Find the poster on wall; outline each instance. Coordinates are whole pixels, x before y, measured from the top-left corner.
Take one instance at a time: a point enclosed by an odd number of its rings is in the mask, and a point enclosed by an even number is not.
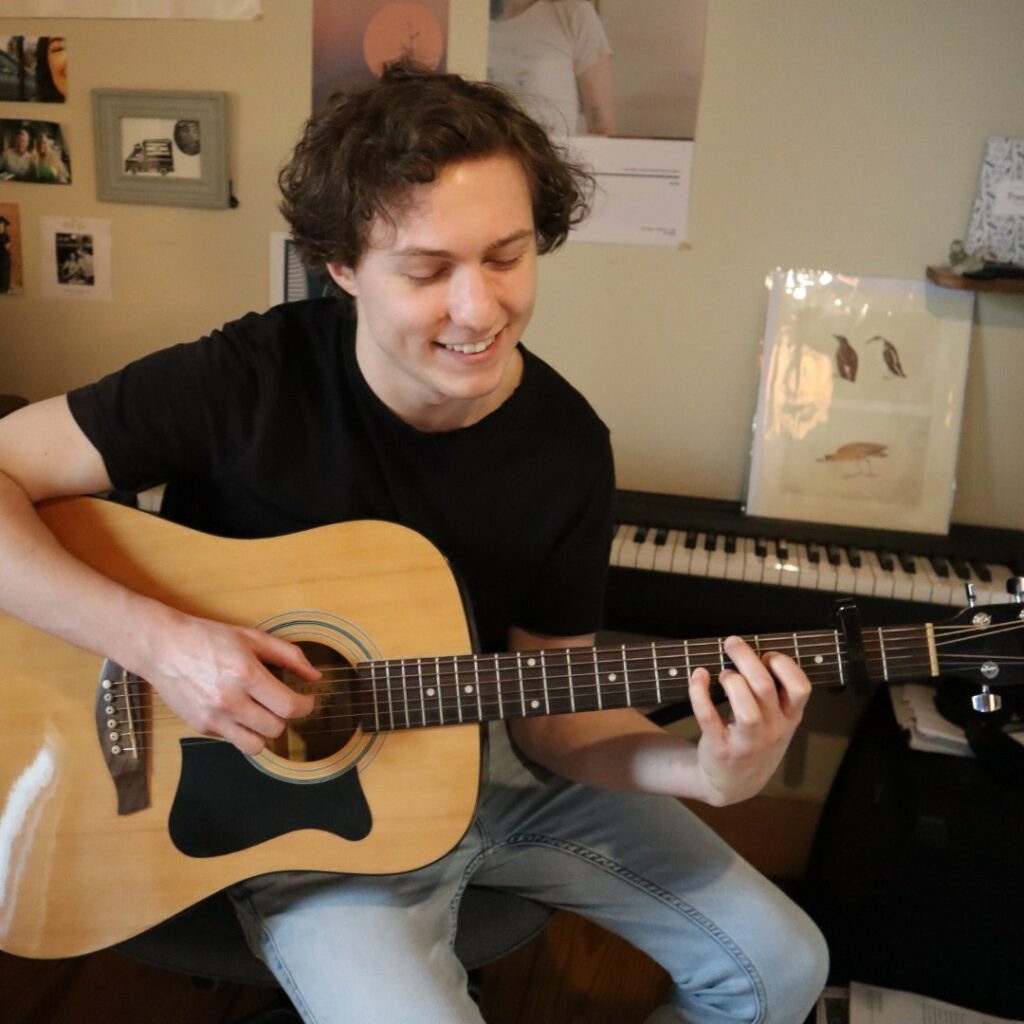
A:
[[[45,184],[71,184],[71,161],[63,130],[58,123],[46,121],[3,119],[0,123],[0,180]]]
[[[90,219],[47,217],[41,219],[41,294],[50,298],[110,301],[112,297],[111,278],[111,240],[110,221],[105,219]]]
[[[0,17],[35,17],[144,19],[148,18],[210,20],[252,20],[261,16],[261,0],[90,0],[87,4],[80,0],[0,0]]]
[[[340,87],[352,87],[379,74],[384,64],[405,55],[431,68],[444,69],[446,61],[449,0],[313,0],[313,110],[318,109],[330,95]]]
[[[16,204],[0,203],[0,295],[20,294],[23,290],[23,266],[19,209]]]
[[[924,533],[946,533],[950,521],[973,309],[974,293],[942,289],[920,279],[877,278],[791,268],[772,274],[745,511],[750,515]]]
[[[685,241],[690,181],[703,63],[707,0],[646,0],[640,9],[630,0],[490,0],[488,78],[513,92],[527,111],[544,125],[556,142],[568,145],[574,156],[594,172],[597,188],[592,216],[571,235],[572,240],[677,246]]]
[[[65,103],[68,87],[68,55],[65,37],[59,36],[19,36],[0,36],[0,100],[23,102]]]

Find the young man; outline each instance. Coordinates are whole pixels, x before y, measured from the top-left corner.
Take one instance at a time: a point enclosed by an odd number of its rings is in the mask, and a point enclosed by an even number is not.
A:
[[[64,553],[34,514],[32,503],[51,496],[137,488],[166,479],[165,515],[211,533],[259,537],[349,518],[387,518],[414,527],[444,550],[469,590],[483,650],[557,648],[592,644],[599,620],[607,561],[613,476],[607,430],[578,393],[520,344],[534,305],[536,257],[560,245],[585,208],[586,176],[566,162],[539,127],[496,87],[398,64],[365,92],[336,97],[310,122],[281,178],[286,216],[306,260],[325,269],[352,300],[320,299],[247,316],[199,342],[158,352],[87,388],[32,406],[0,422],[0,557],[6,569],[0,599],[7,610],[136,671],[194,728],[254,754],[312,704],[277,681],[262,662],[286,666],[308,679],[316,675],[297,648],[261,632],[200,620],[126,591]],[[690,695],[703,735],[696,747],[668,735],[631,709],[526,719],[492,731],[489,773],[476,819],[457,849],[425,869],[394,877],[292,873],[252,878],[231,891],[252,946],[270,964],[307,1022],[480,1022],[452,946],[458,899],[470,879],[581,912],[645,949],[669,970],[675,985],[658,1021],[801,1021],[823,985],[826,953],[812,922],[673,799],[683,795],[722,805],[755,794],[773,773],[801,717],[810,684],[795,663],[779,654],[760,658],[735,637],[726,647],[737,669],[721,676],[735,720],[724,721],[709,700],[707,672],[695,672]]]

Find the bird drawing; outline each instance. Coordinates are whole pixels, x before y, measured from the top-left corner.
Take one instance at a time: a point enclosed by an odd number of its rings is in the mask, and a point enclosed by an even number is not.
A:
[[[856,472],[841,474],[846,478],[863,475],[876,476],[870,460],[874,458],[886,458],[888,445],[869,442],[853,442],[842,445],[832,452],[817,461],[833,462],[856,467]]]
[[[898,352],[895,346],[887,339],[880,335],[876,335],[868,340],[867,345],[880,340],[883,344],[883,359],[886,366],[892,375],[905,378],[906,374],[903,370]]]
[[[835,358],[838,372],[840,377],[852,382],[856,380],[859,358],[856,351],[845,336],[834,333],[833,337],[838,341],[838,345]]]

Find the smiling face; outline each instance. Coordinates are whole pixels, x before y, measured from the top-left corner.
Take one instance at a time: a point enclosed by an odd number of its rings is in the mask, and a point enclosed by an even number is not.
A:
[[[448,165],[433,184],[415,186],[391,225],[381,221],[374,224],[366,250],[355,267],[329,263],[328,268],[335,281],[355,298],[357,313],[356,353],[363,375],[377,396],[402,419],[422,430],[449,430],[475,423],[501,405],[517,387],[523,365],[516,347],[533,311],[537,249],[531,199],[525,175],[515,159],[502,155]]]

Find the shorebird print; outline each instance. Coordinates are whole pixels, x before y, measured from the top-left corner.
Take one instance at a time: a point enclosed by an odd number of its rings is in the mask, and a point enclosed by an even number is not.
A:
[[[886,458],[888,445],[869,442],[853,442],[841,446],[817,461],[833,462],[855,466],[857,471],[850,473],[843,473],[844,478],[863,475],[876,476],[870,460],[876,458]]]
[[[886,366],[892,375],[905,378],[906,374],[903,370],[898,352],[895,346],[887,339],[880,335],[876,335],[868,340],[867,345],[880,340],[883,344],[883,360]]]
[[[838,345],[835,357],[838,372],[840,377],[852,382],[856,380],[859,358],[857,353],[846,336],[835,334],[832,336],[838,341]]]

